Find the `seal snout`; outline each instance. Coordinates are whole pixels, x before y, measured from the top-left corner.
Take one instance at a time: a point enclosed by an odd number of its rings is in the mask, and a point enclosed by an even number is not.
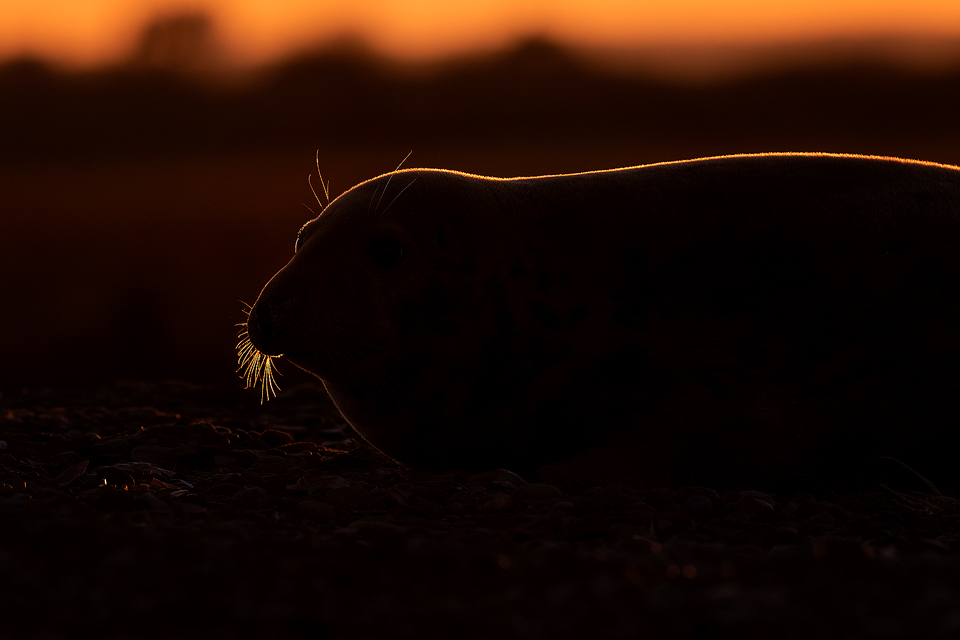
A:
[[[261,353],[271,356],[281,356],[285,353],[284,340],[284,331],[282,325],[282,306],[259,300],[249,312],[247,324],[248,335],[251,342]]]

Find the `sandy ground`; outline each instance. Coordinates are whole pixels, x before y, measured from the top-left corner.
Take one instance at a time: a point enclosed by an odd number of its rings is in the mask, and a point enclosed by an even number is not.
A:
[[[317,386],[302,384],[261,408],[251,392],[176,382],[130,382],[84,391],[43,391],[0,398],[0,615],[4,637],[53,639],[95,634],[98,638],[540,638],[734,637],[747,638],[953,638],[960,634],[960,514],[951,496],[889,488],[848,494],[772,495],[762,487],[721,490],[708,487],[638,490],[619,486],[559,487],[528,481],[504,469],[475,474],[455,469],[439,476],[403,468],[358,442]]]

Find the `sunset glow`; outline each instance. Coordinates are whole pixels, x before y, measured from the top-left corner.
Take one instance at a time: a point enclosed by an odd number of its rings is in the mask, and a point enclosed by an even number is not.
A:
[[[960,4],[955,0],[733,0],[720,3],[713,0],[477,0],[451,3],[446,0],[409,0],[402,2],[379,0],[137,0],[0,0],[0,60],[22,55],[36,55],[73,66],[93,65],[124,58],[132,50],[144,25],[156,16],[201,11],[211,16],[227,60],[239,65],[255,64],[346,35],[358,37],[380,51],[402,59],[421,59],[498,47],[525,36],[544,35],[572,45],[624,50],[666,47],[747,46],[858,38],[925,38],[960,43]]]

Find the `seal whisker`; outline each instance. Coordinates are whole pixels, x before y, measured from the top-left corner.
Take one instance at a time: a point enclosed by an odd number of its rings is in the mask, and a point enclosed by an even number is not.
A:
[[[382,202],[384,196],[388,189],[393,177],[397,174],[391,173],[388,178],[385,184],[375,207],[374,208],[374,215],[378,211]]]
[[[319,148],[316,152],[316,165],[318,172],[318,177],[321,183],[324,192],[327,205],[330,203],[329,190],[330,182],[328,181],[324,183],[320,169],[319,160]],[[321,203],[322,211],[327,206]],[[315,198],[317,195],[315,191],[314,191]],[[312,183],[311,186],[311,190],[313,190]],[[317,198],[318,202],[319,204],[319,198]]]
[[[235,324],[241,328],[237,335],[239,340],[236,347],[238,352],[238,370],[245,381],[245,389],[260,386],[261,394],[261,404],[276,396],[280,389],[275,379],[275,375],[282,375],[276,369],[273,361],[274,357],[263,353],[251,343],[246,321]],[[247,316],[249,322],[249,314],[253,307],[246,302],[240,301],[247,308],[243,311]]]
[[[370,200],[368,204],[368,214],[374,210],[373,206],[373,202],[376,198],[377,194],[380,190],[380,186],[381,185],[377,184],[371,196]]]
[[[400,168],[412,154],[412,149],[411,149],[396,167],[395,171],[399,170]]]
[[[312,184],[312,174],[308,174],[308,184],[314,196],[321,208],[321,214],[323,211],[329,203],[328,186],[323,183],[322,176],[320,176],[321,185],[324,190],[325,195],[327,199],[327,205],[322,202]]]
[[[396,200],[414,183],[417,181],[418,176],[417,176],[407,184],[394,198],[388,205],[379,215],[379,217],[383,217],[391,207]]]
[[[238,372],[242,372],[241,377],[245,379],[245,388],[254,388],[260,385],[261,391],[261,404],[276,396],[280,389],[274,376],[279,374],[273,362],[274,357],[264,354],[253,345],[249,338],[247,330],[243,329],[238,335],[240,339],[237,346],[238,350]]]
[[[385,194],[394,176],[397,175],[396,173],[404,163],[408,159],[412,153],[412,149],[401,161],[393,172],[390,173],[382,191],[379,199],[375,208],[374,209],[374,213],[378,210]]]

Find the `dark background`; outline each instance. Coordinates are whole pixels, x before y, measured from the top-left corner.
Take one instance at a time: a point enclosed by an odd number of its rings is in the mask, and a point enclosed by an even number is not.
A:
[[[842,62],[797,63],[711,83],[674,82],[611,70],[550,42],[529,40],[499,53],[421,67],[397,66],[348,41],[241,76],[216,75],[194,63],[203,44],[203,21],[186,19],[146,30],[139,50],[124,65],[72,74],[33,60],[19,60],[0,67],[0,392],[13,395],[41,386],[93,384],[120,378],[180,378],[201,382],[234,380],[236,323],[244,319],[241,301],[253,302],[264,282],[290,258],[297,229],[318,210],[305,178],[315,170],[315,154],[334,195],[367,178],[392,170],[413,149],[406,166],[440,167],[498,176],[584,171],[718,154],[771,151],[823,151],[891,155],[960,165],[960,71],[954,68],[923,72],[854,57]],[[303,378],[281,362],[281,386]]]

